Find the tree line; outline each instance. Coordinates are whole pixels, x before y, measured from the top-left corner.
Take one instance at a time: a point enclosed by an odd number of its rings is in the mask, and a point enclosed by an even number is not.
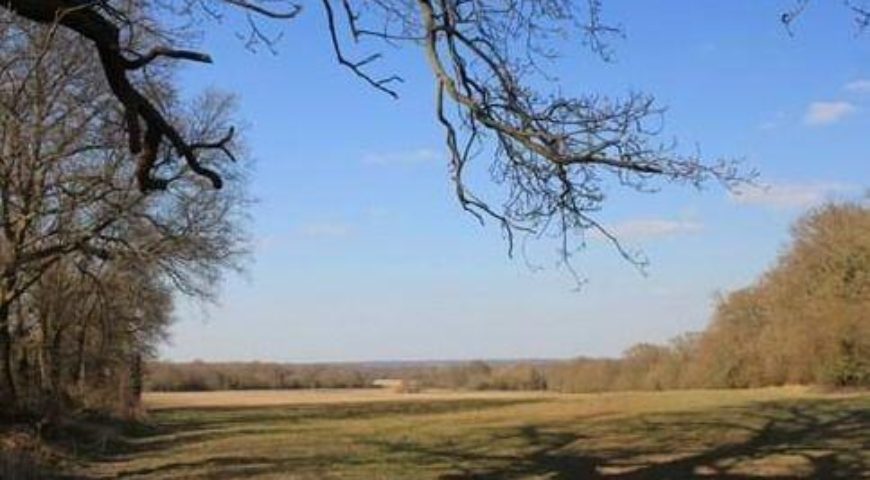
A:
[[[702,331],[683,334],[662,345],[641,342],[626,350],[620,358],[608,359],[580,358],[566,361],[508,362],[474,362],[430,364],[401,364],[377,367],[351,364],[315,365],[289,365],[262,363],[212,364],[202,362],[187,364],[158,363],[149,365],[148,387],[157,390],[260,388],[321,388],[370,387],[376,378],[400,378],[417,380],[423,387],[483,390],[545,390],[571,392],[697,388],[739,388],[799,384],[838,387],[870,387],[870,206],[856,202],[824,205],[805,214],[792,228],[792,242],[770,269],[751,285],[719,297],[709,326]]]
[[[573,392],[691,388],[736,388],[799,384],[824,385],[836,387],[870,387],[870,205],[854,202],[822,206],[807,213],[793,225],[791,243],[771,268],[751,285],[719,297],[710,323],[703,331],[683,334],[662,345],[643,343],[632,346],[619,359],[579,359],[534,367],[550,390]],[[504,374],[504,368],[493,368],[488,376],[479,367],[476,385],[487,386],[489,379]]]
[[[363,388],[370,387],[375,379],[380,378],[380,370],[357,365],[327,364],[298,365],[263,362],[209,362],[195,361],[183,363],[155,362],[148,363],[145,384],[146,389],[154,391],[204,391],[227,390],[344,388]]]
[[[108,93],[108,84],[89,48],[67,31],[23,21],[5,10],[0,10],[0,406],[0,415],[51,417],[83,409],[128,413],[136,409],[143,362],[166,336],[178,295],[207,299],[225,270],[237,267],[244,253],[245,162],[214,166],[234,182],[219,195],[206,183],[187,174],[188,166],[167,161],[168,151],[161,151],[156,167],[162,175],[177,180],[161,195],[148,195],[135,187],[135,166],[128,161],[124,114]],[[224,130],[233,113],[233,98],[213,91],[185,103],[171,84],[172,67],[154,68],[139,84],[167,110],[190,112],[173,120],[193,139],[206,138]],[[216,163],[214,157],[204,153],[200,158],[207,166]],[[131,39],[133,43],[148,41],[144,37]]]

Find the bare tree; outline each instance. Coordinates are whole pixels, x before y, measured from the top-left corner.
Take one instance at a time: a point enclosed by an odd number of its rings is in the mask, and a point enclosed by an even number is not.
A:
[[[244,251],[245,163],[217,165],[219,150],[206,151],[198,160],[233,180],[230,187],[219,193],[189,172],[190,166],[169,161],[167,147],[162,147],[154,170],[172,181],[163,195],[149,195],[134,188],[134,166],[128,160],[124,117],[96,67],[96,60],[85,46],[72,40],[70,32],[38,26],[22,26],[0,17],[0,187],[0,372],[0,395],[12,405],[20,404],[19,384],[45,386],[49,392],[60,392],[49,345],[56,340],[68,343],[76,330],[81,353],[95,321],[101,333],[115,335],[116,342],[103,338],[103,345],[113,345],[125,352],[152,342],[145,325],[164,325],[171,305],[164,297],[171,291],[208,298],[224,269],[236,267]],[[155,71],[141,86],[178,116],[168,116],[185,136],[195,142],[225,129],[233,110],[232,98],[215,93],[206,94],[192,106],[182,106],[167,87],[166,77]],[[41,365],[37,381],[15,372],[33,371],[32,365]],[[82,300],[72,305],[62,301],[66,292]],[[225,145],[239,147],[234,139]]]
[[[730,160],[705,164],[696,153],[682,154],[672,142],[660,141],[662,108],[648,95],[633,93],[623,98],[610,98],[590,93],[578,96],[564,95],[547,72],[568,39],[585,45],[596,55],[609,59],[608,37],[620,34],[620,29],[603,21],[601,1],[543,0],[321,0],[318,4],[328,20],[326,35],[339,63],[372,87],[396,98],[402,78],[394,74],[377,75],[373,69],[382,56],[377,50],[383,43],[416,47],[428,61],[434,82],[436,117],[444,131],[456,195],[462,207],[482,221],[486,216],[498,220],[512,248],[515,231],[560,236],[564,258],[587,230],[599,231],[631,261],[638,261],[594,216],[605,200],[606,186],[613,184],[648,192],[669,181],[697,185],[713,179],[730,186],[747,178]],[[217,188],[223,183],[218,172],[199,161],[201,151],[217,149],[228,154],[231,134],[199,142],[186,137],[172,118],[137,84],[143,73],[159,64],[158,60],[210,62],[210,56],[187,48],[190,31],[204,19],[219,19],[231,11],[243,14],[250,28],[247,45],[273,48],[275,39],[263,21],[290,21],[302,12],[302,5],[286,0],[183,0],[175,3],[158,0],[55,0],[43,2],[4,0],[3,5],[24,18],[68,29],[91,42],[116,100],[123,108],[130,152],[137,156],[137,179],[142,191],[167,188],[172,179],[160,178],[155,171],[157,149],[165,139],[193,172],[207,177]],[[479,164],[502,189],[500,198],[488,198],[470,183],[468,171]],[[374,52],[355,59],[347,52],[349,43],[360,44],[374,42]]]

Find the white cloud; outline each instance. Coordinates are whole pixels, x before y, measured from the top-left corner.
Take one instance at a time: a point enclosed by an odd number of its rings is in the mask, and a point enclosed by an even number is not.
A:
[[[633,219],[614,224],[608,230],[621,240],[632,240],[678,236],[698,233],[703,230],[703,225],[699,222],[691,220],[644,219]]]
[[[316,223],[310,223],[302,225],[298,228],[298,233],[305,237],[314,238],[344,238],[350,236],[353,231],[350,225],[344,223],[332,222],[318,222]]]
[[[363,156],[362,161],[364,164],[377,165],[391,165],[402,164],[407,165],[433,162],[442,160],[444,156],[441,152],[434,149],[423,148],[400,152],[378,153],[370,153]]]
[[[848,83],[844,85],[843,89],[850,92],[865,93],[870,93],[870,79],[858,79]]]
[[[834,123],[854,113],[857,109],[853,104],[843,101],[818,101],[810,104],[804,116],[804,124],[812,126],[820,126]]]
[[[794,208],[805,208],[822,203],[837,194],[853,192],[856,186],[837,182],[817,182],[815,183],[784,183],[761,186],[752,186],[744,187],[730,194],[731,200],[735,203],[745,205],[752,205],[783,209]]]

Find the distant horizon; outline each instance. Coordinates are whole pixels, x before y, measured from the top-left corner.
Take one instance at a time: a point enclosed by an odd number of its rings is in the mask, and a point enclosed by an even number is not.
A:
[[[155,359],[154,362],[179,364],[198,363],[214,364],[227,363],[241,363],[245,364],[252,363],[290,365],[361,365],[384,366],[404,364],[405,365],[436,365],[459,364],[480,361],[493,364],[521,362],[530,363],[544,363],[563,362],[582,359],[595,360],[611,360],[617,357],[589,357],[580,355],[575,357],[530,358],[459,358],[437,359],[391,359],[369,360],[323,361],[291,361],[269,360],[206,360],[202,359],[180,360],[173,360],[162,358]]]

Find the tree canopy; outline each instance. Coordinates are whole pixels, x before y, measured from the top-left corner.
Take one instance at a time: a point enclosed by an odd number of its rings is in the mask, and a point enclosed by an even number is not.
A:
[[[81,405],[91,400],[112,404],[125,394],[116,387],[130,379],[129,370],[162,339],[171,320],[174,297],[178,293],[208,299],[223,271],[236,267],[245,250],[245,162],[213,167],[232,181],[220,192],[187,174],[185,166],[160,158],[154,168],[172,182],[162,195],[148,195],[135,188],[135,164],[129,161],[123,112],[118,109],[90,49],[67,31],[52,31],[50,27],[21,22],[6,12],[0,12],[0,215],[0,397],[6,414],[20,410],[48,413],[67,404]],[[154,71],[141,87],[170,112],[175,127],[194,143],[225,129],[233,114],[233,97],[208,91],[190,105],[183,104],[169,86],[170,71]],[[203,166],[216,163],[212,150],[200,156]],[[231,143],[241,150],[238,138]]]

